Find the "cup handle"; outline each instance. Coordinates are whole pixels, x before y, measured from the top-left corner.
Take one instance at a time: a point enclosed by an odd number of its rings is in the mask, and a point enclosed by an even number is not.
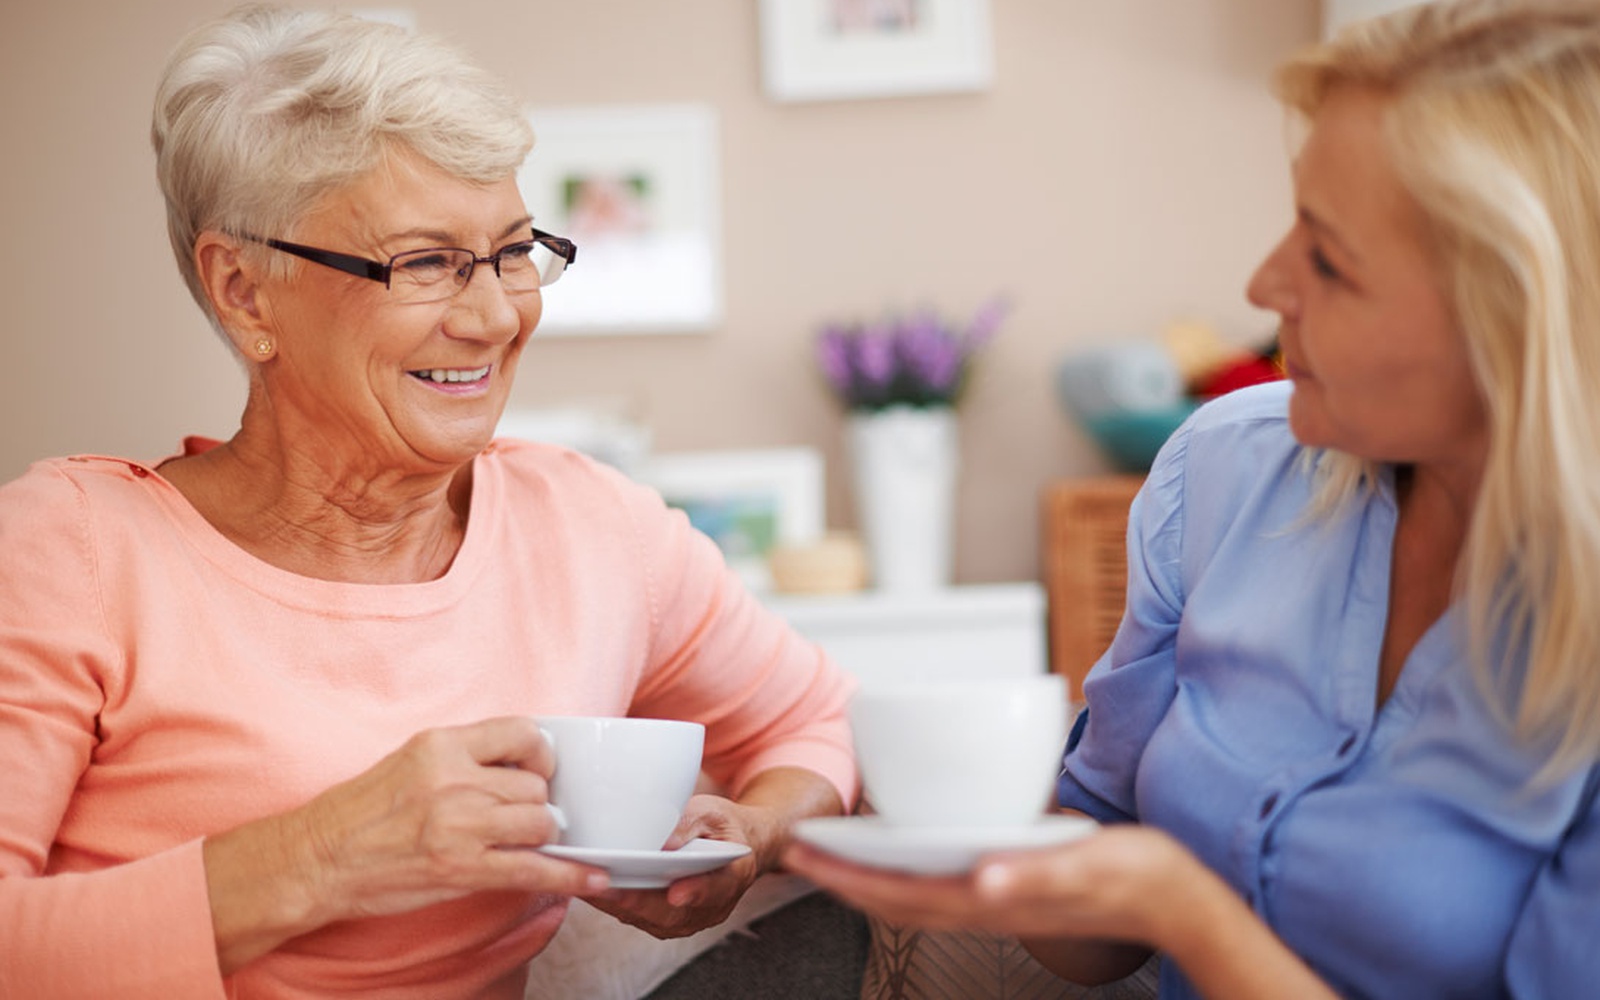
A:
[[[564,833],[569,827],[563,811],[555,804],[547,802],[546,808],[557,828],[558,834],[557,841],[561,840],[559,834]],[[554,752],[556,743],[555,734],[541,725],[539,729],[540,734]]]

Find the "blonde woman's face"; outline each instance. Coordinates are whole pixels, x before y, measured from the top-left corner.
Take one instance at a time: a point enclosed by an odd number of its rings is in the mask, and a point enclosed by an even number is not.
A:
[[[1290,405],[1290,429],[1303,444],[1336,449],[1372,461],[1404,463],[1479,463],[1487,447],[1486,409],[1470,372],[1468,357],[1424,242],[1420,213],[1391,168],[1380,136],[1383,98],[1362,90],[1335,92],[1321,108],[1293,169],[1297,219],[1258,269],[1247,288],[1251,303],[1280,314],[1280,346],[1294,387]]]
[[[466,288],[440,302],[401,303],[380,283],[305,261],[289,280],[269,280],[266,290],[279,351],[261,371],[274,413],[287,439],[340,464],[399,471],[452,467],[470,460],[490,440],[506,402],[520,355],[542,312],[540,291],[506,292],[491,265],[479,264]],[[444,246],[467,248],[482,257],[529,236],[530,221],[513,176],[489,186],[464,182],[415,157],[398,153],[385,165],[325,199],[289,237],[296,242],[385,262],[401,252]]]

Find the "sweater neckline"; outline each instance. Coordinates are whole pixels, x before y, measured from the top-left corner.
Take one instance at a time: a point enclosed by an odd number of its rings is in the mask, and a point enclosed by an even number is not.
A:
[[[186,541],[210,563],[244,585],[277,602],[330,616],[405,618],[435,611],[460,601],[487,562],[502,488],[498,463],[486,459],[496,449],[492,442],[473,459],[473,479],[466,526],[460,547],[446,572],[437,579],[415,583],[375,584],[324,580],[285,570],[251,554],[223,535],[192,506],[184,495],[154,467],[129,462],[130,467]],[[183,455],[196,444],[186,440]]]

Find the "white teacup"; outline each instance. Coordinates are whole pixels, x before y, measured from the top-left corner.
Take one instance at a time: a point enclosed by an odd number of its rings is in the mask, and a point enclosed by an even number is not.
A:
[[[1024,826],[1037,820],[1049,807],[1060,766],[1069,710],[1063,679],[1058,675],[1043,675],[976,680],[929,680],[863,685],[851,699],[849,715],[868,802],[888,823],[899,826],[955,828],[1002,828]]]
[[[559,841],[562,845],[596,849],[659,851],[676,826],[697,782],[703,753],[704,727],[699,723],[669,720],[603,717],[542,716],[535,719],[557,758],[548,796],[558,824],[562,828]]]

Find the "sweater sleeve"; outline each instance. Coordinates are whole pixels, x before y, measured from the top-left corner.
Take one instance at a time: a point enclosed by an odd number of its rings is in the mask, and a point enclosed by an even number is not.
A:
[[[694,529],[681,511],[669,510],[654,492],[628,483],[623,487],[645,561],[652,634],[644,674],[634,699],[633,714],[701,720],[707,727],[705,770],[736,795],[759,772],[781,766],[796,766],[820,774],[835,787],[848,810],[859,788],[845,706],[855,684],[821,649],[795,632],[782,618],[759,604],[725,563],[713,541]]]
[[[61,822],[73,807],[74,792],[96,749],[98,717],[106,696],[104,678],[124,661],[104,628],[91,519],[84,496],[56,465],[40,465],[0,491],[0,644],[0,929],[0,996],[41,999],[114,996],[124,1000],[222,997],[224,993],[216,958],[200,843],[195,841],[152,856],[87,872],[60,872],[52,868],[52,851]]]

